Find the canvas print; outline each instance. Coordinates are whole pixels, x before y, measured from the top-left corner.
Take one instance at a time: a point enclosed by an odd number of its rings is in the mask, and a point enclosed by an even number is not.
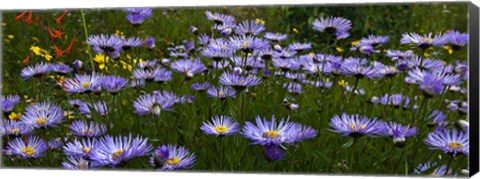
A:
[[[14,10],[2,11],[2,84],[0,133],[2,137],[2,167],[83,170],[171,171],[327,174],[354,174],[413,176],[469,176],[469,163],[468,81],[469,77],[468,52],[468,4],[464,2],[450,3],[376,4],[331,5],[194,7],[149,7],[82,9]]]

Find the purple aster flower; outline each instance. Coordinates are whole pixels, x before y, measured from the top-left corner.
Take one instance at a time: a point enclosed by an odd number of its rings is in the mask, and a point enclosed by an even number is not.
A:
[[[280,68],[282,71],[297,70],[301,68],[301,64],[294,58],[284,58],[286,59],[280,58],[274,58],[273,61],[273,66],[277,68]]]
[[[430,163],[432,162],[428,162],[426,163],[422,163],[418,164],[416,168],[415,167],[413,173],[417,175],[424,174],[427,170],[431,170],[434,167],[437,167],[434,171],[427,175],[434,177],[455,176],[450,168],[449,171],[446,176],[445,174],[447,169],[446,165],[442,165],[438,167],[437,162],[436,164],[436,162]]]
[[[158,170],[169,171],[187,168],[191,168],[194,164],[196,162],[196,158],[194,154],[188,151],[185,147],[181,146],[178,147],[170,144],[166,145],[163,145],[154,150],[152,157],[150,158],[150,162],[151,166],[158,168]]]
[[[259,57],[264,60],[271,60],[273,56],[272,56],[274,52],[270,47],[267,48],[259,50],[256,50],[252,53],[256,56]]]
[[[284,74],[285,78],[289,79],[293,81],[300,81],[305,79],[306,77],[307,76],[303,73],[289,72],[287,72]]]
[[[149,81],[162,82],[160,83],[166,82],[171,80],[172,76],[172,72],[163,68],[159,67],[158,67],[154,69],[150,69],[138,68],[133,70],[132,75],[133,75],[135,79]]]
[[[121,77],[113,76],[106,76],[102,78],[102,82],[101,83],[103,88],[114,95],[125,86],[128,82],[125,78]]]
[[[323,17],[319,20],[320,19],[315,19],[313,23],[313,29],[317,31],[329,33],[327,34],[334,34],[338,37],[345,38],[349,36],[348,31],[351,29],[352,25],[351,21],[347,19],[340,17],[329,17],[323,18]]]
[[[211,58],[215,61],[219,61],[223,59],[229,58],[229,57],[233,56],[234,51],[229,48],[226,46],[220,48],[216,48],[211,45],[210,45],[205,48],[203,48],[201,52],[203,56],[207,58]]]
[[[310,43],[300,43],[296,42],[298,43],[293,43],[288,45],[288,49],[296,51],[297,53],[309,50],[312,48],[312,44]]]
[[[387,122],[389,123],[385,123],[385,127],[383,133],[383,135],[388,137],[392,137],[394,144],[399,147],[403,147],[405,144],[407,136],[408,137],[410,137],[416,134],[417,130],[417,128],[416,127],[410,128],[410,125],[404,126],[400,124],[393,122]]]
[[[40,77],[50,72],[52,68],[52,65],[48,63],[44,63],[42,62],[34,65],[23,68],[20,75],[21,75],[22,79],[26,81],[32,77]]]
[[[239,35],[257,35],[264,31],[265,29],[264,25],[263,24],[258,22],[255,20],[245,20],[237,25],[235,28],[235,33]]]
[[[226,97],[231,97],[235,98],[236,91],[232,88],[227,86],[222,86],[216,87],[212,86],[208,88],[207,93],[209,97],[217,98],[222,100],[228,98]]]
[[[290,129],[291,129],[294,123],[288,121],[288,117],[286,121],[282,118],[278,124],[274,116],[272,116],[272,120],[270,122],[265,118],[262,119],[260,116],[256,116],[256,125],[248,121],[245,124],[242,130],[242,135],[247,138],[253,141],[252,144],[271,145],[280,145],[283,143],[292,143],[298,138],[292,134]]]
[[[4,95],[0,96],[1,107],[1,111],[5,113],[8,113],[12,111],[15,106],[16,105],[22,101],[18,95],[14,95],[2,96]]]
[[[35,103],[30,105],[26,108],[24,113],[20,118],[21,122],[31,127],[38,128],[50,127],[54,127],[63,120],[64,116],[63,114],[63,110],[57,105],[46,102],[43,102],[39,103]]]
[[[469,75],[469,68],[467,63],[466,62],[462,62],[458,60],[454,63],[456,63],[456,65],[454,69],[454,70],[456,73],[461,75],[463,80],[467,80]]]
[[[239,75],[232,73],[224,72],[220,77],[220,83],[224,85],[233,87],[235,89],[240,91],[243,90],[248,87],[255,86],[261,83],[261,79],[256,76],[252,75],[248,75],[244,76],[245,75]]]
[[[365,89],[362,88],[357,86],[357,87],[353,93],[355,95],[365,95],[366,93]],[[354,87],[350,86],[351,85],[346,85],[345,88],[345,94],[344,92],[345,96],[347,93],[351,93]]]
[[[388,43],[390,39],[389,38],[388,36],[380,36],[370,35],[366,38],[362,38],[359,42],[361,44],[367,45],[365,44],[367,44],[374,47],[379,46],[377,45]]]
[[[85,74],[81,75],[79,74],[75,74],[75,78],[67,78],[63,86],[65,91],[70,94],[75,93],[88,93],[101,91],[101,86],[102,82],[103,74],[94,72],[91,74]]]
[[[295,95],[301,94],[303,93],[302,86],[300,83],[290,82],[288,83],[283,85],[284,87],[285,88],[286,88],[288,93],[297,94]]]
[[[396,108],[403,107],[405,110],[410,104],[410,98],[401,94],[396,94],[388,95],[390,94],[385,94],[384,96],[379,99],[378,103],[385,105],[393,106]]]
[[[122,48],[123,50],[127,51],[132,48],[134,47],[138,47],[142,45],[142,39],[137,37],[131,37],[129,38],[122,38],[122,43],[123,41]]]
[[[194,35],[198,35],[198,28],[194,26],[190,26],[188,30],[190,30],[188,31],[194,34]]]
[[[103,34],[99,35],[90,35],[88,39],[87,40],[87,44],[92,45],[95,52],[100,53],[104,52],[108,54],[119,50],[123,45],[123,40],[121,37],[114,35],[108,35]]]
[[[275,59],[276,58],[283,58],[281,59],[290,58],[294,58],[297,53],[297,51],[294,51],[296,50],[289,48],[285,48],[287,49],[283,49],[279,51],[275,51],[272,53],[272,57]]]
[[[47,142],[47,144],[48,148],[53,150],[56,149],[57,149],[63,146],[64,144],[61,138],[54,138],[56,139],[52,139]]]
[[[23,159],[34,158],[38,158],[43,156],[48,148],[46,143],[45,140],[35,136],[28,136],[30,137],[24,139],[22,138],[16,138],[8,142],[6,149],[7,150],[13,155],[19,157]]]
[[[459,31],[453,30],[444,35],[447,37],[447,43],[451,45],[453,50],[458,50],[462,47],[469,43],[469,37],[468,33],[460,33]]]
[[[351,58],[346,59],[343,64],[342,63],[341,70],[342,74],[347,75],[352,75],[358,78],[361,78],[366,77],[370,79],[373,79],[378,77],[381,76],[381,72],[380,74],[377,69],[371,66],[367,66],[363,63],[364,59],[362,59],[350,57]]]
[[[227,36],[231,35],[234,30],[233,29],[237,28],[237,25],[232,23],[230,24],[215,24],[213,28],[221,33],[222,36]]]
[[[71,73],[73,70],[74,69],[69,66],[64,64],[58,63],[60,64],[55,64],[51,65],[51,71],[56,73],[63,74]]]
[[[205,65],[199,60],[194,60],[196,61],[190,60],[180,60],[173,62],[171,65],[172,70],[184,74],[186,77],[186,79],[191,79],[196,74],[204,72],[206,69]]]
[[[139,79],[134,79],[136,80],[131,80],[130,83],[130,87],[138,89],[143,88],[145,85],[145,80]]]
[[[365,135],[371,137],[375,137],[382,133],[384,129],[384,124],[375,118],[371,119],[366,116],[361,116],[357,114],[351,115],[344,113],[340,116],[336,115],[332,118],[330,122],[330,126],[332,127],[331,131],[336,133],[343,134],[343,136],[351,136],[356,138]]]
[[[377,75],[382,76],[392,77],[396,74],[400,73],[399,69],[397,67],[393,66],[388,66],[385,65],[377,67],[377,71],[379,74]]]
[[[404,60],[409,58],[413,56],[414,55],[412,51],[408,51],[392,50],[387,50],[386,54],[385,54],[386,56],[391,58],[393,61],[400,60]]]
[[[193,83],[191,86],[192,89],[196,91],[204,91],[206,90],[211,86],[210,83],[206,82],[202,83]]]
[[[155,39],[152,37],[147,37],[144,42],[147,49],[150,50],[154,49],[156,47],[155,43]]]
[[[246,53],[249,53],[254,51],[255,50],[259,50],[264,49],[269,47],[269,42],[264,40],[260,38],[255,37],[250,35],[244,35],[242,36],[234,36],[229,38],[230,43],[230,47],[234,50],[241,50]]]
[[[105,101],[100,101],[92,104],[88,103],[85,105],[79,107],[79,113],[87,117],[87,118],[91,118],[91,115],[92,113],[90,109],[93,109],[95,112],[104,117],[104,116],[108,115],[108,111],[107,104]]]
[[[426,125],[431,128],[436,127],[437,130],[442,130],[447,127],[448,123],[448,122],[445,121],[446,117],[446,116],[442,111],[438,110],[434,110],[428,117],[427,120],[431,121]]]
[[[266,32],[264,36],[264,38],[272,41],[275,42],[283,41],[287,39],[287,34],[275,33],[270,32]]]
[[[210,36],[208,36],[208,35],[204,33],[198,37],[198,43],[203,45],[207,45],[209,44],[211,40]]]
[[[74,157],[68,156],[66,161],[62,162],[62,167],[66,169],[75,170],[79,170],[94,169],[100,167],[100,166],[97,162],[91,161],[88,160],[81,157]]]
[[[328,75],[332,73],[333,68],[332,67],[332,63],[328,62],[326,63],[322,63],[308,62],[301,65],[303,66],[302,69],[307,72],[311,74],[313,74],[317,75],[321,73]]]
[[[125,7],[124,12],[128,13],[127,18],[127,19],[132,25],[137,26],[141,24],[147,19],[152,17],[153,16],[152,9],[150,8],[126,8]]]
[[[83,62],[80,60],[76,59],[76,61],[75,59],[73,63],[72,63],[74,67],[78,70],[83,68]]]
[[[158,60],[157,59],[153,59],[153,60],[140,61],[138,64],[139,67],[142,68],[146,69],[150,68],[154,68],[157,64]]]
[[[133,105],[135,108],[135,113],[139,114],[140,115],[152,114],[158,116],[160,115],[161,111],[165,110],[166,111],[170,111],[173,106],[175,103],[175,101],[168,98],[166,98],[162,95],[155,95],[148,94],[138,97]]]
[[[94,137],[98,137],[106,133],[107,132],[107,128],[106,125],[95,123],[97,122],[91,121],[88,125],[88,123],[84,121],[79,120],[72,122],[72,123],[69,128],[74,135],[85,137],[90,137],[88,138]]]
[[[215,23],[220,25],[225,24],[231,24],[235,21],[233,16],[223,14],[215,12],[216,13],[209,12],[211,11],[206,11],[205,14],[206,15],[208,20],[214,21]]]
[[[468,133],[463,133],[465,132],[455,129],[451,130],[447,129],[441,130],[436,130],[428,134],[428,137],[423,141],[428,145],[430,149],[435,150],[440,150],[444,151],[444,153],[452,155],[454,157],[459,154],[463,154],[468,156],[469,152],[469,138]]]
[[[459,85],[457,84],[461,81],[460,79],[460,75],[456,74],[450,74],[434,72],[430,72],[417,68],[408,72],[408,77],[405,78],[406,82],[415,84],[419,84],[420,88],[424,91],[424,94],[428,97],[436,96],[437,95],[442,94],[444,89],[444,85]]]
[[[30,134],[33,132],[33,128],[21,122],[18,122],[14,120],[6,120],[2,119],[0,122],[0,136],[17,136]]]
[[[125,164],[127,161],[132,159],[136,157],[145,156],[149,154],[153,147],[147,143],[148,139],[137,136],[136,138],[132,138],[131,134],[128,136],[114,136],[116,137],[109,136],[105,136],[99,139],[95,150],[93,150],[90,158],[101,165],[107,165],[116,166]]]
[[[300,141],[313,138],[317,136],[317,131],[311,127],[309,126],[303,125],[299,123],[293,123],[290,129],[289,128],[290,132],[291,142],[300,142]],[[292,104],[291,102],[290,104]]]
[[[263,147],[263,151],[264,155],[269,161],[273,161],[282,160],[284,159],[285,155],[284,149],[279,146],[279,145],[272,144],[270,145],[264,145]]]
[[[427,58],[423,58],[415,55],[405,61],[408,63],[408,67],[411,68],[420,67],[420,68],[432,71],[443,71],[445,65],[444,64],[442,61],[435,59]]]
[[[448,42],[448,38],[441,34],[436,35],[432,38],[432,33],[421,35],[417,33],[413,32],[409,33],[404,33],[400,41],[400,44],[412,44],[420,48],[425,49],[426,49],[432,46],[440,46]]]
[[[24,159],[33,158],[37,158],[42,157],[47,149],[47,143],[42,139],[38,137],[34,136],[28,136],[30,137],[24,139],[22,138],[16,138],[8,142],[6,150],[7,150],[12,153],[11,154],[21,158]]]
[[[82,139],[81,141],[76,139],[72,142],[67,143],[63,148],[64,154],[67,156],[72,156],[85,158],[89,158],[94,150],[96,149],[96,146],[98,142],[97,139],[93,138],[85,138],[87,139]]]
[[[235,56],[229,59],[234,63],[236,67],[243,67],[248,71],[252,70],[253,69],[260,69],[265,67],[265,65],[263,61],[259,58],[256,58],[252,56],[246,58],[247,59],[246,62],[244,57],[239,56]]]
[[[212,121],[204,122],[200,128],[206,135],[213,135],[222,137],[223,136],[228,136],[236,134],[240,129],[240,126],[238,122],[234,122],[230,117],[226,116],[214,116],[213,118],[212,116]]]

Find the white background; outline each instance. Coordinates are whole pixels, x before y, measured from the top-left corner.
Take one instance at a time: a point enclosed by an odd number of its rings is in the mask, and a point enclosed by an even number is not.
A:
[[[386,3],[421,2],[429,2],[424,0],[382,0],[338,0],[334,1],[328,0],[254,0],[229,1],[223,0],[177,0],[173,1],[157,0],[89,0],[73,1],[69,0],[65,1],[57,0],[0,0],[0,10],[17,9],[43,9],[66,8],[91,8],[114,7],[148,7],[171,6],[203,6],[212,5],[216,6],[223,5],[248,5],[271,4],[343,4]],[[197,179],[206,178],[250,179],[263,178],[288,179],[299,178],[303,179],[312,178],[357,178],[361,179],[378,178],[398,178],[400,177],[354,176],[310,175],[260,174],[239,174],[205,173],[177,172],[173,173],[169,172],[136,172],[118,171],[114,172],[106,171],[75,171],[59,170],[5,169],[0,169],[0,179],[8,178],[9,179],[13,178],[17,179],[26,178],[32,179],[41,178],[62,178],[66,179],[75,178],[80,178],[84,179],[89,178],[118,179],[129,178],[127,179],[144,178],[193,178]],[[436,0],[436,2],[449,2],[444,0]]]

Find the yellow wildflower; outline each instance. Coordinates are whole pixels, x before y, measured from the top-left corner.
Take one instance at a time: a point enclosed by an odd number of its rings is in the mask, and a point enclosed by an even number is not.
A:
[[[1,25],[5,27],[7,24],[8,23],[1,23],[3,24]]]
[[[343,87],[347,86],[348,84],[349,83],[344,80],[342,80],[338,82],[339,85]]]
[[[44,57],[45,59],[49,61],[53,58],[46,50],[41,48],[37,46],[33,46],[29,49],[37,55],[40,56]]]
[[[336,50],[339,52],[344,52],[344,49],[341,47],[336,47]]]
[[[442,47],[444,48],[444,49],[448,51],[449,54],[452,54],[453,52],[453,48],[451,46],[447,45]]]
[[[265,25],[265,21],[262,19],[256,18],[256,23],[259,24]]]
[[[5,44],[6,43],[9,43],[11,41],[8,39],[4,39]]]
[[[96,54],[96,57],[95,55],[94,61],[98,63],[99,64],[99,68],[103,70],[103,69],[107,70],[106,65],[109,61],[110,60],[108,56],[104,56],[106,55],[99,53],[101,54]]]
[[[296,28],[293,28],[293,32],[298,34],[299,32],[300,31]]]
[[[12,39],[14,39],[14,35],[8,35],[7,38]]]
[[[352,41],[351,44],[353,46],[357,45],[357,43],[358,45],[360,41],[358,40],[354,41]]]
[[[17,113],[13,112],[7,117],[11,120],[18,120],[16,121],[20,120],[21,114],[22,113]]]
[[[121,36],[119,37],[125,38],[124,33],[118,30],[117,29],[114,35],[117,36]]]

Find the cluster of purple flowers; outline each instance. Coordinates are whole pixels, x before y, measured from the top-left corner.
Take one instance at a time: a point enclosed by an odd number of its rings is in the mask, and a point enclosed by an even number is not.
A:
[[[22,69],[20,76],[21,76],[23,80],[27,80],[33,77],[40,77],[52,72],[52,73],[65,74],[71,73],[74,69],[65,64],[59,63],[45,63],[41,62],[31,66],[28,66]]]

